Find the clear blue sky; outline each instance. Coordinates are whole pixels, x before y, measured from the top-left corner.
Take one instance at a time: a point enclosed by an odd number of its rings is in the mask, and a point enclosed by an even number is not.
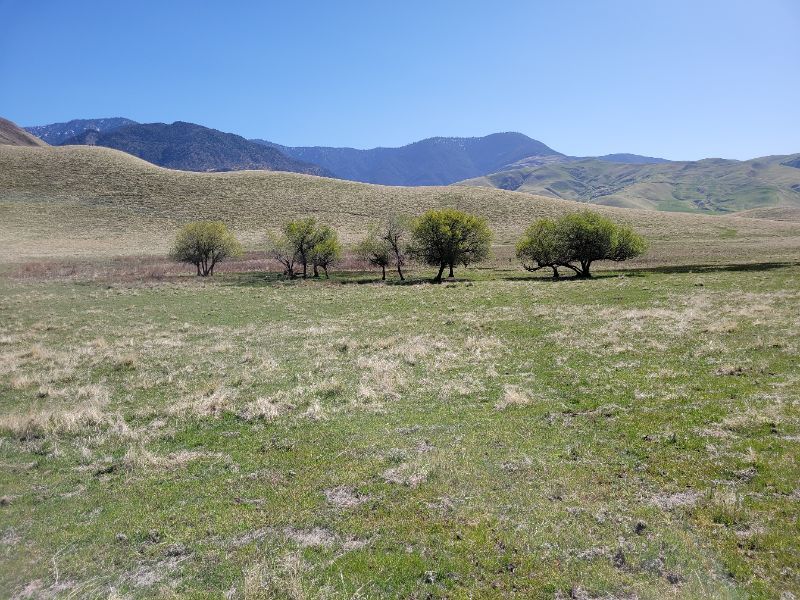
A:
[[[538,1],[501,2],[386,0],[268,1],[0,0],[0,114],[22,125],[42,124],[75,118],[124,116],[143,122],[183,120],[290,145],[396,146],[434,135],[469,136],[499,131],[520,131],[566,153],[578,155],[630,152],[684,160],[712,156],[734,158],[800,152],[800,0]]]

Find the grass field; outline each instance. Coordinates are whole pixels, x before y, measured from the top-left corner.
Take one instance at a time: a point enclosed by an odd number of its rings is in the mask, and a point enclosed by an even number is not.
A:
[[[652,248],[627,271],[602,270],[594,281],[551,281],[519,270],[512,245],[531,220],[584,207],[579,203],[487,188],[410,188],[375,186],[286,173],[249,172],[210,174],[169,171],[104,148],[0,148],[0,480],[0,597],[397,598],[789,598],[800,593],[800,464],[799,364],[800,224],[793,208],[760,209],[736,218],[601,207],[596,209],[643,232]],[[348,246],[388,215],[451,205],[486,217],[495,233],[492,259],[482,268],[456,271],[460,279],[438,287],[425,283],[426,271],[412,268],[409,284],[378,283],[348,257],[331,281],[284,281],[263,254],[265,232],[294,217],[312,215],[336,227]],[[221,218],[235,230],[249,252],[203,282],[163,257],[178,225],[199,218]]]
[[[326,281],[285,282],[263,272],[227,273],[206,282],[185,276],[138,282],[0,278],[0,591],[11,597],[385,598],[790,598],[800,593],[800,470],[799,265],[775,263],[761,265],[607,272],[593,281],[551,281],[505,270],[460,270],[461,280],[446,285],[382,285],[354,272]]]

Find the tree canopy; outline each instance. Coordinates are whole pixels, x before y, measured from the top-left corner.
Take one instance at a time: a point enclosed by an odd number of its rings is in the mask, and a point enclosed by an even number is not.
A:
[[[327,279],[329,277],[328,268],[341,258],[342,252],[342,247],[335,230],[331,227],[327,225],[321,225],[317,227],[312,235],[312,244],[308,254],[313,266],[314,278],[319,276],[318,268],[322,268]]]
[[[445,267],[449,267],[449,277],[454,277],[453,270],[456,265],[460,264],[465,266],[488,257],[492,235],[485,219],[456,210],[449,209],[429,210],[413,222],[411,250],[414,256],[426,264],[440,268],[433,281],[441,282]]]
[[[372,229],[364,239],[356,246],[355,251],[359,258],[370,265],[381,268],[382,272],[382,280],[386,280],[386,267],[391,263],[391,249],[389,243],[379,235],[375,229]]]
[[[315,276],[319,276],[319,269],[322,268],[327,278],[329,267],[341,257],[342,247],[335,230],[326,224],[318,225],[313,216],[286,223],[279,232],[268,232],[267,236],[268,240],[267,249],[269,255],[280,263],[284,268],[285,274],[292,278],[297,276],[297,270],[302,266],[302,276],[307,278],[307,269],[310,262]]]
[[[590,277],[592,263],[601,260],[623,261],[643,254],[647,248],[646,240],[628,226],[620,225],[610,219],[592,211],[586,210],[565,215],[557,220],[541,219],[533,223],[527,230],[516,246],[517,255],[527,270],[534,271],[543,268],[551,268],[555,279],[559,277],[558,267],[572,269],[578,277]]]
[[[489,245],[492,240],[492,233],[485,219],[451,208],[430,210],[414,221],[411,230],[411,250],[413,255],[422,262],[440,269],[434,278],[434,282],[441,282],[445,267],[450,267],[449,277],[453,277],[453,268],[457,265],[468,265],[482,260],[489,255]]]
[[[179,230],[169,255],[175,260],[195,265],[199,276],[206,276],[213,275],[216,264],[227,258],[240,255],[242,251],[241,246],[235,237],[221,221],[200,221],[186,224]]]

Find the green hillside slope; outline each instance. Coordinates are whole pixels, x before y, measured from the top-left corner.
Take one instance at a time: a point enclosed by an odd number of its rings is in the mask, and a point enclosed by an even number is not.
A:
[[[668,211],[685,211],[719,213],[730,213],[754,208],[778,206],[800,206],[800,169],[792,166],[800,157],[794,155],[765,157],[744,161],[712,159],[690,162],[675,162],[655,164],[619,164],[592,159],[513,168],[482,177],[461,182],[462,185],[471,185],[521,191],[553,197],[613,206],[657,209]]]

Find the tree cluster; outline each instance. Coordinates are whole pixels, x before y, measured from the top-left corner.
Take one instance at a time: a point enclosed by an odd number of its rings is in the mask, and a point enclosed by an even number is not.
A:
[[[355,248],[356,254],[365,262],[380,269],[383,281],[388,267],[395,269],[400,279],[405,280],[403,269],[412,258],[437,269],[433,282],[441,282],[446,268],[449,277],[453,277],[455,267],[479,262],[488,256],[492,237],[486,219],[454,209],[431,209],[415,219],[391,218],[380,227],[373,228]],[[627,226],[618,224],[599,214],[586,210],[554,219],[542,218],[530,225],[515,248],[524,268],[531,271],[547,268],[552,269],[553,277],[560,278],[559,268],[572,270],[577,277],[590,277],[592,264],[600,260],[623,261],[640,255],[647,250],[646,240]],[[310,265],[314,277],[320,277],[320,270],[329,278],[329,268],[342,257],[342,247],[335,229],[310,217],[287,222],[279,231],[268,233],[268,255],[282,265],[285,276],[307,278]],[[179,230],[171,254],[174,259],[195,265],[199,276],[213,275],[215,265],[226,258],[241,255],[241,245],[221,221],[201,221],[186,225]]]
[[[328,270],[342,255],[342,247],[335,230],[330,226],[317,223],[316,219],[309,217],[287,223],[278,233],[268,232],[268,254],[283,266],[285,275],[294,278],[301,274],[303,278],[307,278],[308,266],[311,265],[314,277],[319,277],[319,269],[323,270],[327,279],[329,275]]]

